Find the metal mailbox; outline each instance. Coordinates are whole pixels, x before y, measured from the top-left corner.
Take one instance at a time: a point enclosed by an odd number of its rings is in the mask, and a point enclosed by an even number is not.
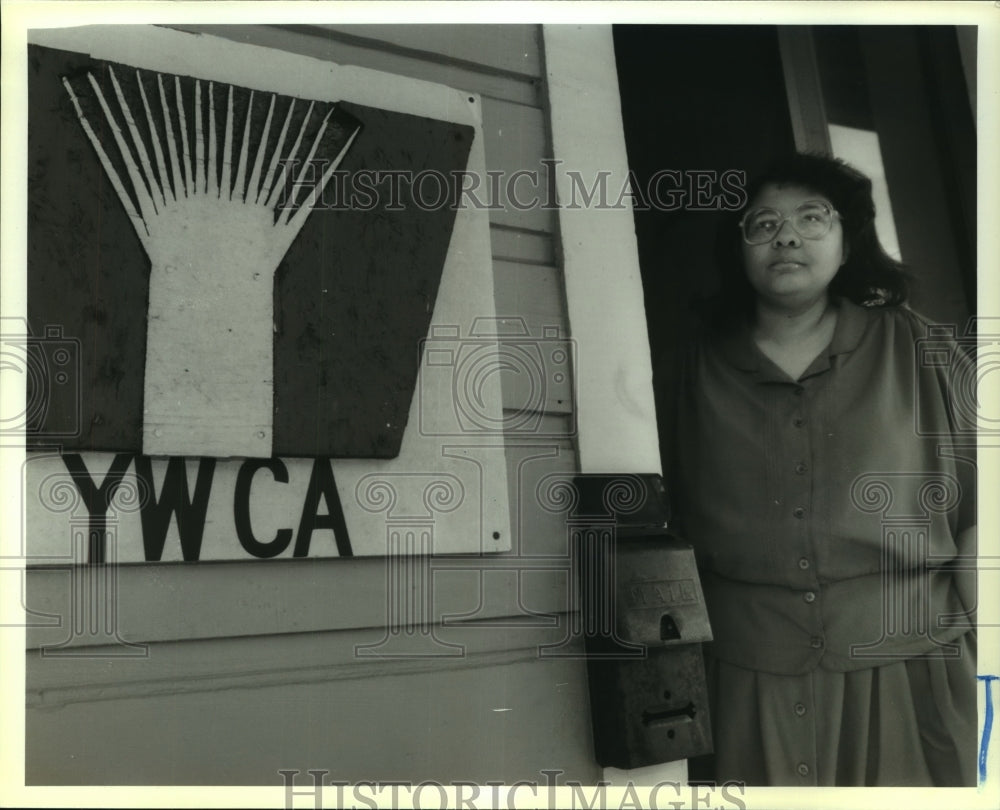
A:
[[[577,479],[576,550],[596,757],[600,765],[629,769],[710,753],[712,744],[707,691],[701,644],[712,639],[701,586],[691,546],[666,532],[666,508],[659,476],[629,476],[635,496],[626,507],[622,499],[607,496],[623,476],[582,476]]]

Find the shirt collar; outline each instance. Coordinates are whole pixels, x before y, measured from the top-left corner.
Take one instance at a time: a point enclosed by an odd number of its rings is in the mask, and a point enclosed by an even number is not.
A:
[[[828,368],[833,357],[852,352],[858,345],[866,329],[872,314],[871,310],[860,306],[846,299],[836,299],[835,303],[838,307],[838,318],[833,337],[826,351],[820,354],[803,376],[804,377]],[[749,319],[744,318],[736,330],[718,339],[718,344],[724,358],[733,366],[743,371],[754,372],[761,371],[765,363],[769,367],[773,366],[754,344]]]

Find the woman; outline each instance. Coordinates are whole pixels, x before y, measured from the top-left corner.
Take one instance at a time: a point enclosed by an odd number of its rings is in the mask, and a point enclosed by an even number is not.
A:
[[[905,307],[905,275],[877,242],[870,180],[839,160],[796,154],[777,164],[747,189],[749,203],[724,239],[723,288],[681,370],[672,457],[677,531],[695,546],[715,640],[706,650],[713,716],[715,780],[778,785],[973,785],[975,772],[976,692],[974,589],[955,568],[956,557],[975,554],[975,473],[972,452],[955,445],[949,382],[956,363],[967,362],[953,345],[947,362],[917,362],[927,322]]]

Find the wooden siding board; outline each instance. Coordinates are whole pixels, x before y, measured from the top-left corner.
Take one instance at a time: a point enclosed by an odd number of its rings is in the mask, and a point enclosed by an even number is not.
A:
[[[352,564],[350,572],[324,571],[314,564],[308,571],[293,562],[281,567],[296,570],[278,572],[274,563],[263,577],[258,572],[223,569],[221,565],[198,565],[202,569],[217,569],[207,577],[192,576],[186,569],[181,577],[159,565],[156,577],[150,567],[121,571],[117,604],[118,638],[132,646],[160,641],[196,640],[323,632],[331,629],[370,629],[369,641],[377,641],[389,623],[390,610],[404,613],[387,598],[387,570]],[[429,632],[430,625],[490,621],[505,626],[532,619],[535,615],[554,616],[575,608],[567,603],[571,560],[567,554],[546,556],[537,552],[532,557],[520,556],[437,558],[427,571],[433,578],[433,610],[426,625],[409,624]],[[48,572],[32,572],[28,602],[30,609],[63,619],[61,626],[28,627],[28,649],[48,648],[55,658],[60,654],[56,647],[77,648],[108,646],[106,636],[71,636],[67,621],[80,618],[69,609],[68,576],[60,582]],[[567,545],[565,525],[550,534],[553,544]],[[116,654],[136,653],[124,644],[116,645]],[[554,620],[546,619],[539,626],[550,626]],[[210,588],[192,586],[209,581]]]
[[[312,27],[326,31],[335,37],[340,36],[391,44],[436,61],[444,59],[475,64],[486,68],[533,78],[541,77],[541,66],[538,25],[515,25],[438,24],[424,25],[359,25],[317,25]]]
[[[405,608],[392,604],[386,585],[390,572],[385,561],[357,560],[344,561],[343,570],[331,569],[324,561],[234,565],[222,564],[135,566],[118,571],[118,596],[115,602],[118,637],[128,643],[185,639],[214,639],[252,635],[313,632],[354,627],[386,628],[391,613],[406,616]],[[410,574],[425,571],[433,580],[433,608],[426,625],[500,619],[513,622],[535,614],[555,614],[575,608],[566,603],[571,562],[564,519],[553,515],[534,518],[538,505],[524,505],[522,519],[532,524],[532,533],[517,536],[517,554],[436,557],[424,568],[425,557],[399,566]],[[70,581],[68,572],[30,571],[27,606],[38,615],[59,616],[62,624],[27,628],[29,649],[62,645],[79,647],[106,645],[107,637],[94,635],[71,636],[70,622],[80,617],[70,609]]]
[[[26,781],[30,784],[240,784],[282,787],[279,769],[301,769],[296,785],[300,790],[311,785],[307,769],[327,769],[330,778],[356,783],[364,779],[485,783],[492,780],[509,784],[521,779],[540,781],[539,767],[561,769],[561,778],[592,784],[601,776],[593,762],[587,700],[586,670],[581,659],[539,660],[533,648],[514,660],[481,659],[482,665],[398,672],[390,663],[362,678],[270,683],[262,676],[256,689],[252,679],[239,687],[185,691],[182,680],[175,692],[163,691],[176,675],[170,674],[153,689],[107,700],[71,702],[57,709],[29,707],[26,740]],[[289,653],[289,660],[308,664],[322,647],[350,651],[357,638],[320,637],[306,639]],[[275,649],[273,639],[253,639],[242,646],[232,667],[242,667]],[[157,647],[142,666],[153,671],[168,653]],[[190,644],[183,657],[204,656],[204,645]]]
[[[502,171],[500,178],[500,208],[490,211],[490,223],[551,234],[556,233],[556,209],[548,207],[552,200],[548,182],[549,171],[541,161],[549,155],[544,117],[541,109],[492,98],[484,98],[482,106],[483,117],[482,124],[488,170]],[[483,201],[493,202],[489,196],[483,195]]]
[[[553,266],[556,264],[554,238],[551,234],[508,227],[497,223],[491,223],[492,252],[494,260],[534,265]]]
[[[329,33],[316,28],[313,33],[305,33],[299,29],[260,25],[173,25],[169,27],[190,33],[215,36],[318,58],[344,65],[355,65],[448,85],[455,88],[520,104],[540,105],[538,80],[472,69],[445,62],[434,62],[414,56],[386,50],[373,42],[362,45],[333,38]]]
[[[516,363],[519,359],[523,361],[517,372],[503,376],[503,402],[506,409],[530,408],[535,401],[543,403],[540,410],[547,413],[572,413],[574,400],[571,362],[574,342],[569,339],[561,275],[556,268],[532,266],[494,260],[494,283],[497,315],[504,327],[501,343],[502,357]],[[543,365],[539,370],[528,365],[529,357],[537,357]]]
[[[446,654],[423,657],[361,656],[357,651],[382,639],[368,628],[273,636],[259,636],[219,639],[212,641],[213,655],[205,655],[205,643],[187,640],[150,643],[147,657],[118,658],[111,647],[94,647],[91,656],[77,660],[72,671],[35,652],[26,655],[26,668],[30,676],[29,705],[53,707],[73,703],[117,699],[144,694],[162,694],[213,691],[239,681],[253,688],[284,683],[302,683],[392,676],[504,665],[536,658],[539,646],[562,642],[564,634],[558,626],[544,627],[511,622],[502,633],[479,625],[441,628],[439,634],[443,643],[461,648],[459,656],[443,645],[440,651]],[[566,649],[582,651],[582,640],[576,638]]]

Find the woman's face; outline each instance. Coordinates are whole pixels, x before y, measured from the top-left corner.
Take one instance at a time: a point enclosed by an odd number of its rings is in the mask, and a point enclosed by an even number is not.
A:
[[[798,311],[806,308],[825,296],[828,286],[846,259],[842,227],[838,217],[834,216],[830,230],[819,238],[805,238],[795,230],[791,220],[783,221],[770,240],[759,244],[743,244],[744,269],[759,299],[779,308]],[[748,214],[764,207],[779,212],[781,218],[792,215],[801,204],[818,200],[833,209],[833,205],[826,196],[803,186],[793,185],[766,184],[747,208]]]

